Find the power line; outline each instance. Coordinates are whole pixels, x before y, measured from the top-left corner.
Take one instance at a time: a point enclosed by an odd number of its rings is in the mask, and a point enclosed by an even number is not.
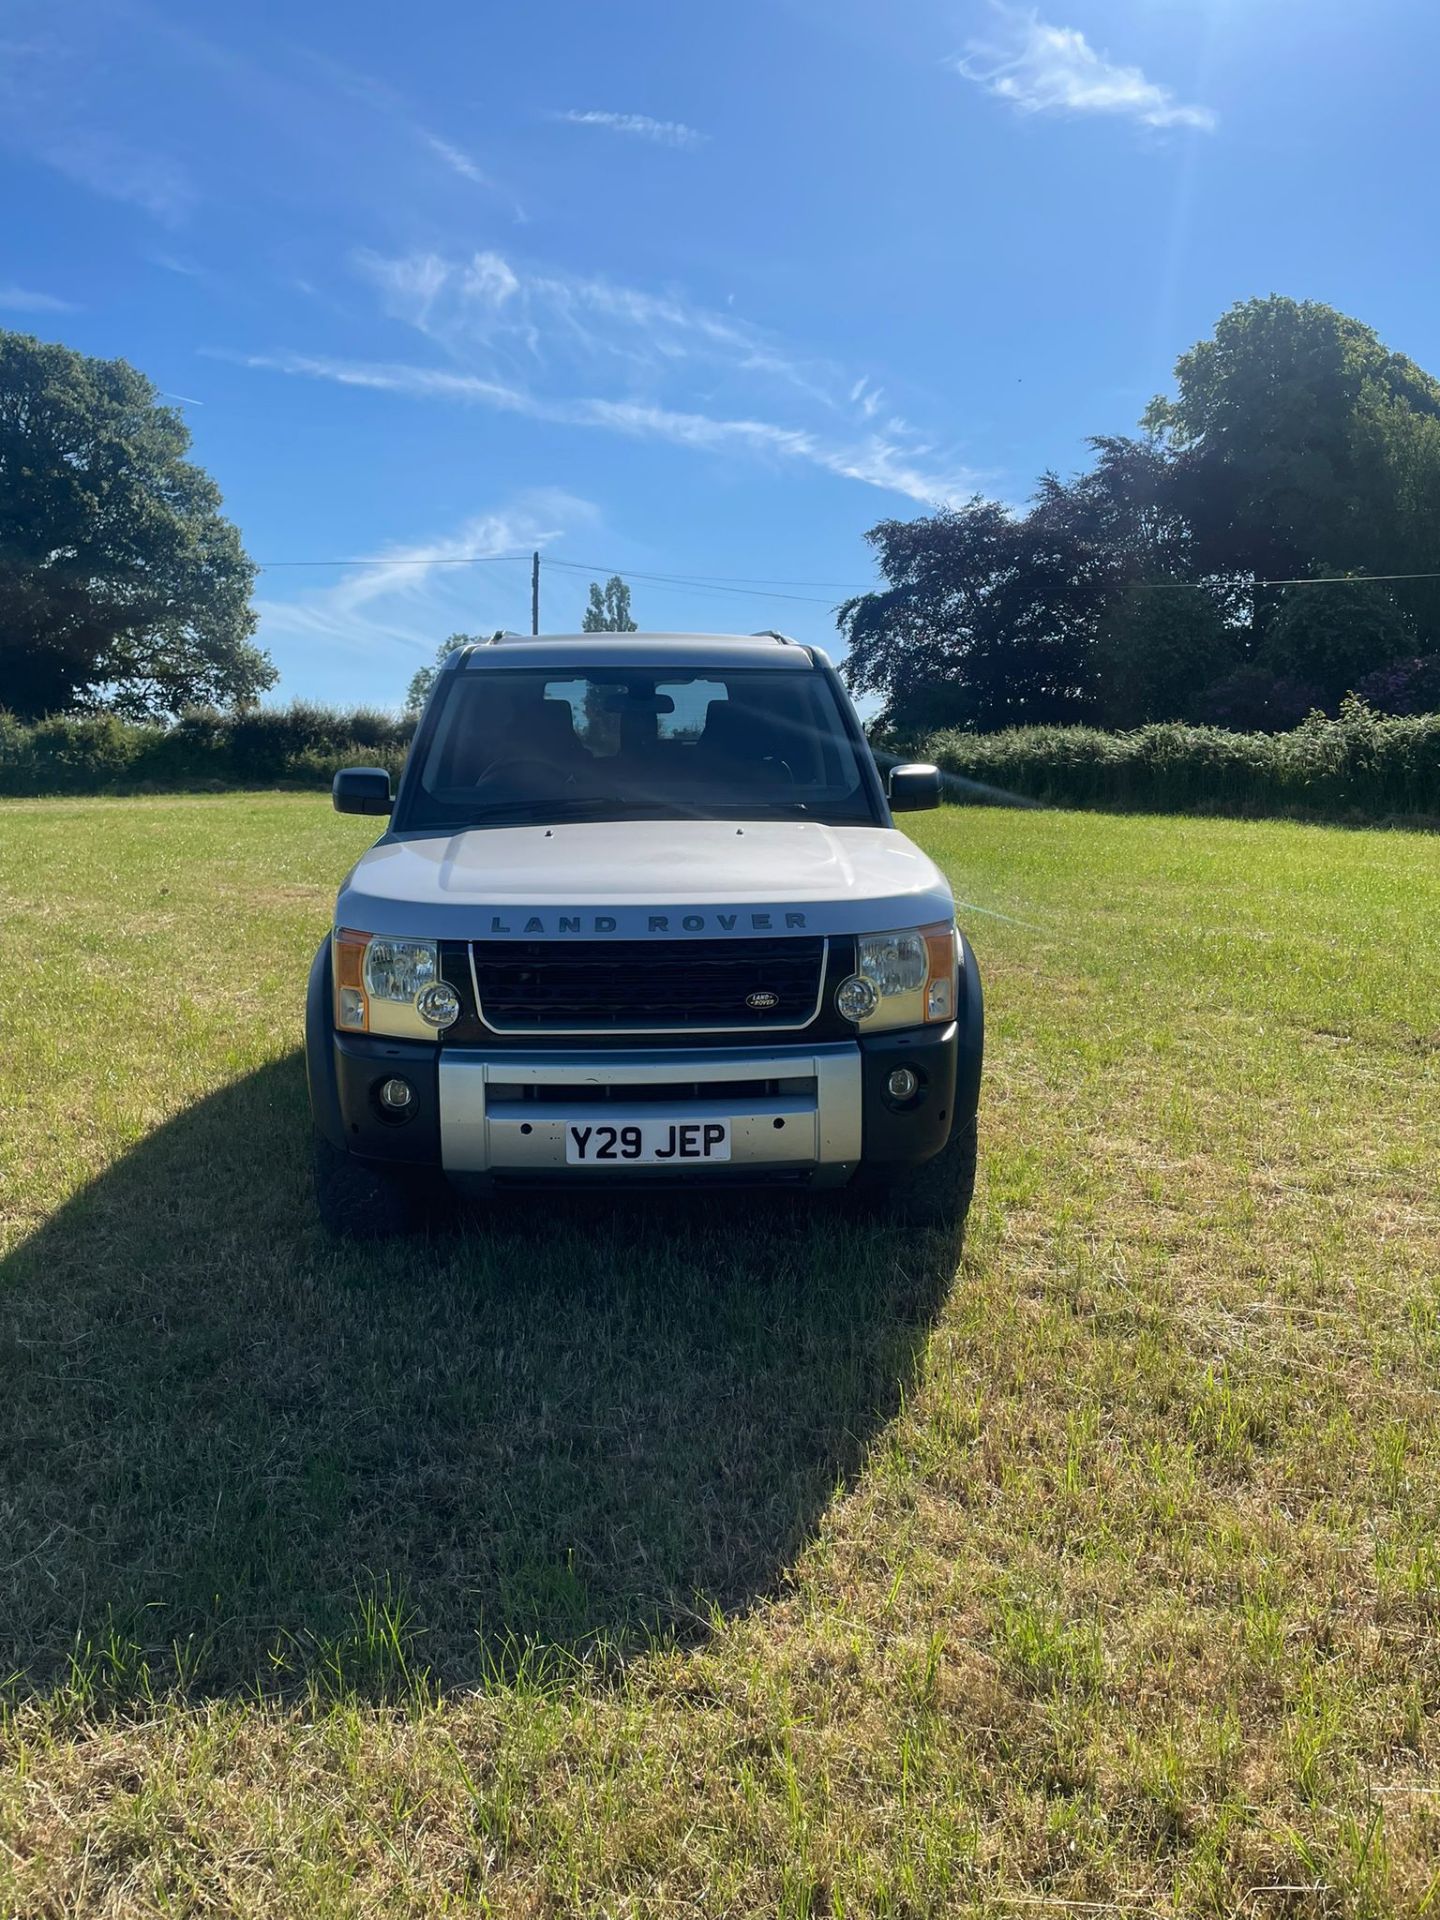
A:
[[[828,601],[801,594],[779,592],[781,588],[814,587],[849,594],[903,590],[873,580],[867,583],[779,578],[772,580],[757,576],[682,575],[638,570],[614,563],[580,562],[542,553],[545,565],[592,575],[618,575],[627,580],[704,590],[742,593],[755,597],[779,597],[828,606]],[[436,567],[510,563],[530,557],[525,551],[512,554],[475,554],[432,556],[364,556],[288,559],[257,563],[257,571],[366,567]],[[1428,581],[1440,579],[1440,570],[1429,571],[1256,578],[1248,583],[1252,588]],[[1214,581],[1145,580],[1129,583],[1150,590],[1207,590]],[[1110,583],[1096,583],[1096,590],[1108,590]]]
[[[1378,574],[1352,574],[1332,576],[1313,576],[1290,579],[1276,578],[1256,580],[1253,584],[1258,587],[1281,586],[1304,586],[1326,584],[1365,584],[1373,582],[1408,581],[1419,581],[1440,579],[1440,571],[1426,572]]]
[[[617,574],[626,579],[698,593],[717,593],[830,607],[835,604],[832,599],[764,587],[730,584],[722,579],[653,574],[612,565],[566,561],[553,556],[543,556],[545,565],[577,573],[607,576]],[[526,554],[434,557],[357,557],[330,560],[304,559],[257,563],[259,572],[300,568],[415,567],[424,568],[506,563],[525,560]],[[870,591],[870,587],[843,588],[836,582],[836,591]]]
[[[256,563],[258,572],[298,568],[375,567],[466,565],[501,563],[528,557],[525,553],[502,555],[484,554],[433,556],[388,556],[282,560]]]
[[[609,563],[583,563],[543,554],[544,564],[579,573],[613,575],[654,584],[739,593],[765,598],[776,597],[829,606],[831,601],[813,596],[778,591],[795,586],[813,586],[847,594],[873,591],[878,583],[776,580],[753,576],[693,576],[641,571]],[[257,563],[258,572],[303,568],[310,569],[374,567],[434,567],[500,564],[529,557],[524,553],[496,555],[490,554],[432,556],[355,556],[331,559],[290,559]]]
[[[872,591],[879,584],[822,580],[769,579],[757,576],[699,576],[644,572],[610,563],[583,563],[543,554],[546,564],[589,574],[619,574],[624,578],[679,585],[765,589],[795,587],[825,588],[848,594]],[[302,568],[436,566],[457,566],[500,563],[528,558],[524,551],[513,554],[483,554],[428,556],[355,556],[330,559],[290,559],[256,563],[259,571]]]
[[[727,586],[765,588],[792,587],[814,587],[846,592],[864,592],[873,590],[879,583],[873,582],[863,583],[822,580],[769,579],[755,576],[680,575],[664,573],[649,573],[594,563],[581,563],[547,555],[550,564],[578,571],[594,573],[604,572],[619,573],[623,578],[687,585]]]

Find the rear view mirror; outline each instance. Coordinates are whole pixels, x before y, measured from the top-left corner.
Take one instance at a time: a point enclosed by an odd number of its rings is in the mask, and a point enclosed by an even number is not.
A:
[[[675,703],[673,697],[659,693],[636,693],[621,690],[605,694],[601,709],[608,714],[638,714],[669,715],[675,712]]]
[[[347,768],[336,772],[332,787],[333,806],[337,812],[364,815],[389,815],[393,807],[390,774],[382,768]]]
[[[894,767],[889,776],[888,789],[890,805],[894,811],[908,811],[932,809],[941,804],[942,781],[939,769],[932,764],[915,763]]]

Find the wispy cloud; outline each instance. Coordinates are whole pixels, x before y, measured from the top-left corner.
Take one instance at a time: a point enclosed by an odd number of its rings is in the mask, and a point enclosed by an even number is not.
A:
[[[75,183],[104,197],[136,206],[162,224],[171,227],[182,225],[197,205],[200,194],[185,167],[161,154],[143,151],[120,139],[85,129],[39,142],[38,156]]]
[[[708,141],[708,135],[682,122],[657,119],[641,114],[596,110],[561,111],[550,117],[573,125],[595,127],[676,149],[695,148]]]
[[[488,188],[494,185],[487,175],[465,151],[439,136],[422,129],[420,133],[424,143],[452,172],[476,185]]]
[[[358,102],[381,123],[387,123],[453,175],[508,202],[515,222],[524,224],[526,212],[509,190],[465,148],[426,125],[412,100],[387,82],[348,66],[329,55],[311,54],[311,62],[338,95]]]
[[[150,264],[175,276],[190,279],[201,280],[209,277],[206,270],[173,254],[161,252],[149,255]]]
[[[166,227],[182,226],[198,202],[199,194],[186,168],[164,155],[140,150],[128,142],[93,129],[50,124],[27,129],[22,120],[10,119],[11,142],[73,183],[104,198],[135,206]]]
[[[795,388],[826,408],[844,405],[845,378],[829,363],[792,353],[770,335],[728,313],[718,313],[673,292],[656,294],[599,277],[520,267],[493,249],[460,258],[421,252],[394,258],[363,251],[355,256],[356,269],[379,289],[387,310],[462,361],[481,348],[512,357],[511,365],[617,364],[659,379],[688,367]]]
[[[84,33],[62,34],[46,31],[32,39],[8,43],[0,67],[0,139],[79,186],[111,200],[135,206],[165,226],[177,226],[185,220],[199,199],[189,169],[148,141],[143,145],[108,129],[92,97],[96,88],[93,69],[80,48],[95,52]]]
[[[355,388],[470,406],[557,425],[670,444],[717,456],[762,459],[774,465],[805,465],[927,503],[960,499],[973,492],[979,478],[953,451],[936,445],[901,419],[874,380],[801,353],[731,311],[718,312],[673,289],[653,291],[549,266],[527,266],[488,248],[462,257],[424,251],[393,257],[365,251],[354,257],[355,269],[376,289],[385,311],[439,350],[434,362],[408,357],[345,358],[293,352],[241,356],[248,366]]]
[[[301,585],[290,598],[281,597],[282,587],[298,578],[278,568],[264,576],[264,592],[257,602],[261,643],[272,647],[294,638],[319,643],[348,654],[393,655],[397,644],[415,651],[417,665],[451,630],[483,631],[518,620],[526,589],[528,554],[595,522],[598,512],[591,502],[555,488],[527,493],[501,507],[475,514],[441,534],[388,544],[370,565],[348,567],[332,583],[316,587]],[[397,667],[396,700],[401,696],[410,665]],[[509,557],[520,563],[512,569],[502,563]]]
[[[1079,29],[1047,23],[1036,15],[997,5],[997,27],[994,39],[972,39],[955,67],[965,77],[1024,113],[1114,114],[1154,129],[1184,127],[1211,132],[1217,124],[1217,114],[1208,107],[1181,103],[1171,88],[1149,79],[1139,67],[1119,65],[1096,51]]]
[[[79,310],[74,302],[40,291],[32,290],[12,284],[0,285],[0,310],[38,314],[53,314],[72,313]]]
[[[565,426],[605,430],[636,439],[662,441],[700,451],[757,455],[783,462],[797,461],[929,504],[959,500],[974,490],[976,476],[958,464],[930,458],[934,450],[892,433],[876,431],[845,438],[752,417],[726,417],[632,401],[590,397],[554,398],[478,375],[401,363],[376,363],[292,354],[227,356],[248,367],[376,391],[476,405]]]

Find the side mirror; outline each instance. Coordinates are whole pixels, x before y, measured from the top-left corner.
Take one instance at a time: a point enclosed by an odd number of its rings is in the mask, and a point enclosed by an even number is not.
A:
[[[897,766],[890,771],[888,789],[890,805],[894,811],[911,811],[933,809],[941,805],[942,781],[939,769],[932,764],[917,763]]]
[[[382,768],[347,768],[336,772],[332,787],[333,806],[338,813],[387,816],[393,807],[390,774]]]

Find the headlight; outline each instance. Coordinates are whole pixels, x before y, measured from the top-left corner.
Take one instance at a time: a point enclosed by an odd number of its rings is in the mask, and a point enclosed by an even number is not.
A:
[[[454,989],[440,979],[438,942],[372,935],[352,929],[336,929],[332,947],[335,1026],[342,1031],[381,1033],[397,1037],[434,1038],[459,1015],[460,1003]]]
[[[364,984],[369,997],[399,1002],[413,1002],[420,992],[436,980],[439,971],[437,945],[432,942],[373,937],[368,944],[363,971]]]
[[[924,936],[920,931],[903,931],[886,934],[861,937],[858,943],[857,972],[873,982],[883,999],[914,993],[925,984],[928,972],[928,959]]]
[[[955,1017],[959,943],[952,923],[939,923],[928,927],[861,936],[857,941],[857,970],[837,989],[836,1006],[843,1015],[868,1031],[947,1022]]]

